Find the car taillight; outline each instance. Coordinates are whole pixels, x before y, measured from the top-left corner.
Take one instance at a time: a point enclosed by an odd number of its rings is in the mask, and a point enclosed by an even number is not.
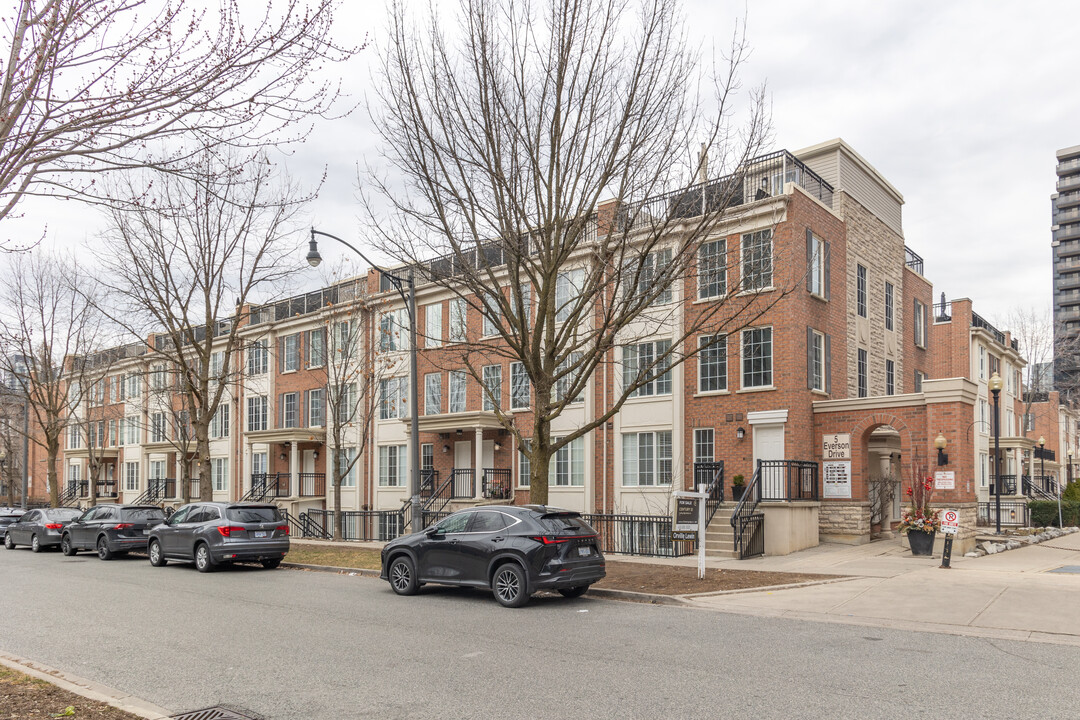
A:
[[[220,534],[224,537],[230,537],[232,532],[241,532],[245,530],[245,528],[236,526],[218,526],[217,529]]]
[[[133,523],[119,523],[113,528],[116,530],[120,530],[129,528],[133,527]]]
[[[60,523],[50,523],[45,525],[45,528],[55,530],[60,529],[64,526]]]
[[[287,525],[277,526],[276,530],[285,534],[285,535],[289,535],[289,528]]]
[[[553,544],[563,543],[575,540],[582,540],[595,539],[597,535],[581,535],[579,536],[531,536],[531,539],[542,543],[546,545]]]

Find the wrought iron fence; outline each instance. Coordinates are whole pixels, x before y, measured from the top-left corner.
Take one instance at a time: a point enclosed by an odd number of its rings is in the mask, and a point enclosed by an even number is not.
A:
[[[920,275],[923,275],[924,265],[923,258],[913,251],[909,247],[905,246],[905,265]]]
[[[759,459],[757,468],[731,515],[730,522],[733,532],[733,549],[738,559],[743,559],[764,553],[763,534],[764,514],[755,511],[762,498],[762,463]]]
[[[1008,501],[1000,501],[1001,515],[1001,525],[1009,526],[1024,527],[1030,526],[1030,510],[1026,502]],[[997,526],[997,502],[980,502],[978,505],[977,524],[983,526]]]
[[[384,510],[382,511],[342,511],[342,539],[352,541],[376,541],[387,542],[403,534],[405,523],[405,510]],[[312,509],[300,515],[306,517],[316,537],[333,537],[335,512],[331,510]]]
[[[672,521],[670,516],[614,514],[583,514],[582,518],[597,531],[602,552],[606,554],[620,554],[663,557],[679,557],[692,554],[696,551],[696,541],[673,541],[671,537]]]
[[[482,488],[484,497],[490,499],[508,499],[512,497],[511,477],[511,473],[510,469],[496,469],[488,468],[483,470]]]
[[[451,482],[452,498],[473,498],[475,495],[475,471],[471,468],[464,468],[462,469],[452,469],[450,478]]]
[[[789,501],[800,500],[815,501],[819,499],[818,486],[818,463],[810,461],[784,460],[762,460],[758,463],[761,476],[761,501]]]
[[[325,496],[326,477],[325,473],[299,473],[299,495],[302,497],[318,497]]]

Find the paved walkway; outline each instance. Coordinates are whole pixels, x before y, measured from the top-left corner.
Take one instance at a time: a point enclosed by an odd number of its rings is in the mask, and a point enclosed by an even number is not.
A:
[[[1051,572],[1064,566],[1080,566],[1080,532],[1039,544],[980,558],[955,558],[949,570],[939,569],[940,559],[914,558],[893,539],[853,547],[828,544],[787,556],[741,561],[709,561],[711,567],[851,575],[857,577],[839,582],[797,588],[688,596],[685,601],[697,608],[734,613],[866,625],[956,634],[1080,645],[1080,574]],[[693,559],[681,558],[679,564],[693,564]]]

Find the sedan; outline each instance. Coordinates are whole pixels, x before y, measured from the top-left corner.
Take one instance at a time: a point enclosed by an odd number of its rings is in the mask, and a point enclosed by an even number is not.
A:
[[[193,562],[200,572],[212,572],[219,564],[237,562],[260,562],[265,569],[277,568],[289,550],[290,545],[288,525],[275,505],[266,504],[208,502],[183,505],[163,523],[150,529],[147,551],[151,565],[158,567],[163,566],[170,560]]]
[[[61,540],[61,549],[66,556],[73,556],[80,550],[95,550],[101,560],[108,560],[131,551],[146,552],[150,528],[165,521],[165,512],[160,508],[153,506],[114,505],[103,504],[89,509],[80,517],[64,528]]]
[[[521,607],[537,590],[555,590],[567,598],[580,597],[592,583],[605,577],[605,561],[598,547],[596,531],[575,512],[535,505],[520,506],[487,506],[458,511],[426,530],[390,541],[383,549],[381,575],[398,595],[412,595],[426,582],[491,589],[499,603],[507,607]]]
[[[44,548],[60,545],[63,528],[81,515],[82,511],[76,508],[46,508],[31,510],[22,515],[19,520],[6,528],[4,536],[6,549],[13,549],[18,545],[29,545],[33,552],[39,552]]]

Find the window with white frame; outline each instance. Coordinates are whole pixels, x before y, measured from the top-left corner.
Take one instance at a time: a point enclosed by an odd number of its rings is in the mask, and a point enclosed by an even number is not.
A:
[[[309,368],[315,368],[324,366],[326,361],[326,328],[318,328],[307,331],[306,356],[306,366]]]
[[[918,300],[914,300],[914,326],[913,330],[914,338],[914,342],[917,347],[925,348],[927,343],[927,337],[926,339],[927,329],[926,306]]]
[[[379,324],[379,349],[383,352],[393,352],[407,349],[407,312],[403,309],[381,313]]]
[[[383,487],[406,487],[406,445],[396,445],[392,446],[379,446],[379,485]]]
[[[857,352],[857,397],[864,398],[868,396],[868,351],[860,347]]]
[[[227,402],[222,402],[212,417],[209,430],[211,439],[221,439],[229,436],[229,414],[230,408]]]
[[[884,304],[885,318],[885,329],[890,331],[894,329],[894,286],[889,282],[885,282]]]
[[[556,280],[555,317],[556,322],[565,322],[569,318],[576,301],[584,291],[585,279],[585,268],[576,268],[559,273]]]
[[[703,393],[723,391],[727,391],[727,336],[723,334],[699,336],[698,373],[698,391]]]
[[[1034,413],[1028,412],[1023,414],[1023,422],[1025,431],[1034,431]]]
[[[167,385],[167,371],[164,364],[156,364],[152,366],[150,373],[150,385],[152,390],[159,391],[166,389]]]
[[[431,443],[423,443],[420,448],[421,462],[421,471],[429,471],[434,469],[434,445]]]
[[[825,355],[825,334],[812,330],[810,335],[811,341],[810,355],[811,365],[811,389],[823,392],[825,392],[826,388]]]
[[[213,381],[220,381],[224,375],[224,351],[216,351],[211,353],[209,367],[209,378]]]
[[[654,432],[622,433],[623,449],[622,477],[624,486],[661,486],[670,485],[672,480],[672,431],[658,431]]]
[[[443,327],[442,326],[442,303],[434,303],[425,306],[425,347],[430,348],[439,347],[442,342]]]
[[[139,431],[141,426],[139,422],[138,416],[129,416],[122,420],[124,430],[126,431],[125,440],[125,445],[134,445],[140,443],[140,435]]]
[[[887,358],[886,363],[886,395],[895,395],[895,364],[893,360]]]
[[[914,371],[914,382],[913,391],[920,394],[923,390],[923,382],[926,378],[926,374],[918,370]]]
[[[742,388],[746,389],[772,386],[773,380],[773,354],[772,327],[751,328],[742,331],[742,351],[741,355],[742,367]]]
[[[148,479],[152,479],[156,480],[163,479],[166,477],[165,465],[167,464],[162,460],[154,460],[149,462],[148,473]]]
[[[464,412],[466,408],[467,375],[465,371],[449,371],[449,401],[448,413],[454,413]]]
[[[268,454],[264,452],[256,452],[251,454],[252,468],[252,473],[256,475],[262,475],[267,473],[268,469]]]
[[[325,390],[321,388],[309,390],[305,392],[305,400],[307,411],[308,427],[323,427],[325,424]]]
[[[978,375],[979,379],[986,379],[986,351],[985,347],[980,345],[979,348],[979,360]]]
[[[354,326],[349,320],[344,320],[335,323],[333,327],[334,339],[334,350],[341,356],[347,358],[351,357],[357,337],[354,334]]]
[[[694,431],[694,456],[695,462],[707,463],[715,461],[715,432],[713,428],[696,428]]]
[[[824,298],[825,294],[825,245],[824,240],[816,236],[808,229],[808,238],[809,262],[807,282],[810,293],[816,296]]]
[[[339,386],[336,398],[336,421],[341,425],[353,422],[357,413],[357,389],[355,383],[346,383]],[[401,413],[400,417],[404,417],[406,396],[397,397],[395,407],[399,407]],[[400,387],[405,388],[404,378],[400,378]]]
[[[82,447],[81,436],[81,425],[76,422],[68,425],[67,449],[78,449]]]
[[[556,451],[549,464],[549,486],[566,486],[579,487],[584,485],[585,473],[584,438],[580,437],[570,442]],[[553,442],[557,442],[560,438],[553,438]]]
[[[380,419],[382,420],[407,417],[407,410],[408,386],[406,377],[400,377],[380,380]]]
[[[554,402],[560,402],[568,396],[577,379],[577,375],[581,370],[583,352],[572,352],[569,356],[556,366],[556,379],[552,393]],[[579,394],[568,402],[573,403],[584,402],[584,387]],[[566,374],[559,377],[565,370]]]
[[[988,487],[988,468],[989,458],[987,453],[980,453],[980,487]]]
[[[159,443],[167,441],[167,428],[165,414],[161,412],[154,412],[151,417],[151,442]]]
[[[865,318],[867,317],[867,267],[857,263],[856,307],[858,316]]]
[[[979,416],[980,432],[985,434],[989,432],[990,428],[988,406],[986,399],[980,398],[979,401]]]
[[[483,394],[483,399],[482,406],[485,411],[493,411],[501,406],[501,392],[502,370],[501,365],[491,365],[482,367],[482,377],[484,386],[487,390]]]
[[[627,291],[631,292],[636,291],[637,297],[643,297],[656,293],[656,297],[652,300],[651,305],[666,304],[672,302],[672,281],[670,277],[665,277],[666,268],[670,265],[672,258],[672,250],[668,248],[648,253],[641,261],[641,265],[638,275],[636,288],[628,287]],[[639,262],[635,258],[634,263]]]
[[[435,415],[442,412],[442,396],[441,381],[442,377],[441,373],[432,373],[424,375],[424,386],[425,396],[424,403],[426,415]]]
[[[228,488],[228,458],[224,457],[211,458],[211,474],[213,490],[216,492],[225,492]]]
[[[253,396],[247,398],[247,428],[248,432],[267,430],[267,416],[268,404],[267,397],[263,396]]]
[[[629,397],[642,397],[671,394],[670,358],[664,356],[670,350],[671,340],[659,340],[633,345],[623,346],[623,374],[624,388],[629,388],[635,383],[647,378],[642,384],[630,393]],[[655,359],[659,357],[664,357],[658,363]]]
[[[119,440],[117,432],[117,420],[109,420],[108,423],[109,441],[109,445],[113,447],[117,446]]]
[[[247,349],[247,371],[248,375],[252,376],[265,374],[268,370],[268,358],[269,356],[267,339],[261,339],[252,342]]]
[[[113,394],[113,403],[119,403],[125,399],[125,384],[123,376],[114,376],[109,379],[112,386]]]
[[[68,467],[68,482],[69,486],[79,486],[81,466],[78,464],[70,464]]]
[[[141,375],[137,373],[131,373],[127,375],[126,382],[126,398],[138,398],[141,394]]]
[[[356,487],[357,481],[357,469],[356,464],[357,450],[356,446],[337,449],[337,461],[338,473],[342,474],[341,483],[341,487]]]
[[[742,273],[743,291],[753,291],[771,288],[773,271],[772,262],[772,229],[767,229],[742,235]]]
[[[518,483],[519,487],[530,487],[531,483],[531,463],[526,453],[531,450],[531,438],[523,438],[521,441],[521,446],[517,455],[518,459]]]
[[[520,286],[521,301],[522,311],[524,315],[524,327],[531,327],[532,311],[532,286],[527,282],[523,282]],[[516,313],[516,307],[514,311]]]
[[[501,318],[500,309],[497,303],[497,298],[490,298],[486,300],[490,307],[481,311],[482,323],[482,336],[487,337],[498,335]]]
[[[283,428],[298,428],[300,424],[299,392],[291,392],[285,393],[281,396],[281,419]]]
[[[137,491],[140,489],[139,484],[139,462],[124,462],[124,473],[125,491]]]
[[[449,302],[449,329],[448,340],[451,342],[465,342],[467,330],[467,306],[464,298],[452,298]]]
[[[280,364],[281,372],[292,372],[299,369],[300,357],[299,351],[300,347],[300,337],[299,332],[281,337],[280,344],[280,353],[281,357]]]
[[[721,239],[702,243],[698,252],[698,299],[710,299],[722,297],[727,293],[726,280],[727,259],[726,254],[726,239]]]
[[[511,390],[510,403],[511,410],[519,410],[528,408],[530,405],[530,380],[522,362],[511,362],[510,367]]]

